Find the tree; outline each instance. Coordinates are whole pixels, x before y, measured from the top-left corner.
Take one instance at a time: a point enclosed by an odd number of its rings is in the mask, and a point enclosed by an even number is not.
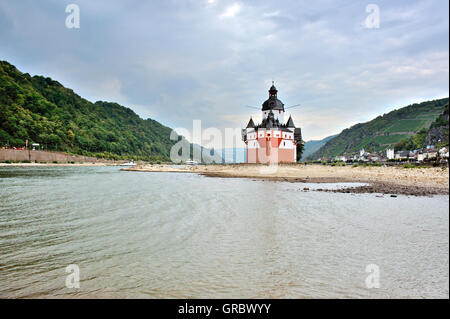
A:
[[[300,161],[304,150],[304,142],[302,139],[301,141],[297,143],[296,154],[297,152],[296,157],[298,162]]]

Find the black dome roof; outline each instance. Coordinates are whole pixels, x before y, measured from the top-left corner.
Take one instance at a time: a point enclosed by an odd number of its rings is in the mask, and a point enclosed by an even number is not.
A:
[[[262,111],[271,110],[280,110],[284,111],[284,105],[277,97],[273,96],[272,96],[262,104]]]

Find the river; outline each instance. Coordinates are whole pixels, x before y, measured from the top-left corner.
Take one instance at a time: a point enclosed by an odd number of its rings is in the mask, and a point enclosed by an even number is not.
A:
[[[315,188],[319,185],[242,179],[204,177],[195,174],[124,172],[117,167],[0,167],[0,297],[13,298],[415,298],[449,298],[449,196],[418,197],[406,196],[391,197],[374,194],[354,194],[302,191],[303,187]],[[76,264],[80,271],[80,288],[66,288],[66,266]],[[375,275],[380,288],[367,288],[366,279]],[[379,272],[366,272],[367,265],[373,265],[377,268]]]

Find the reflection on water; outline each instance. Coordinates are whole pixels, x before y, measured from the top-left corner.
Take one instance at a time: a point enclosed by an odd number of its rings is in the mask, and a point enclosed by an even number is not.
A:
[[[291,183],[202,177],[194,174],[121,172],[117,167],[90,168],[82,167],[14,168],[0,168],[0,297],[121,297],[180,298],[225,297],[262,298],[361,297],[365,298],[394,297],[449,297],[449,236],[449,196],[380,198],[372,194],[344,194],[299,191],[307,185]],[[81,288],[77,290],[65,288],[65,266],[76,263],[81,269]],[[380,289],[366,289],[367,264],[377,264],[380,268]]]

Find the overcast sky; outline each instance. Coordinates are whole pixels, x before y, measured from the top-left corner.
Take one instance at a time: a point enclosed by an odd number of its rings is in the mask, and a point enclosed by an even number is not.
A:
[[[168,126],[192,128],[192,120],[201,119],[203,127],[244,127],[252,114],[256,122],[260,121],[260,112],[244,107],[250,105],[259,107],[268,95],[267,91],[273,79],[279,91],[278,97],[288,106],[301,103],[301,107],[291,109],[295,124],[302,127],[304,140],[324,138],[358,122],[366,121],[395,108],[414,102],[449,96],[449,4],[447,0],[431,1],[260,1],[197,0],[125,1],[0,0],[0,58],[17,66],[22,72],[50,76],[89,100],[114,101],[131,108],[143,118],[151,117]],[[76,3],[80,9],[80,29],[66,29],[66,5]],[[366,6],[371,3],[378,5],[380,15],[379,28],[367,28],[365,22],[367,17]]]

